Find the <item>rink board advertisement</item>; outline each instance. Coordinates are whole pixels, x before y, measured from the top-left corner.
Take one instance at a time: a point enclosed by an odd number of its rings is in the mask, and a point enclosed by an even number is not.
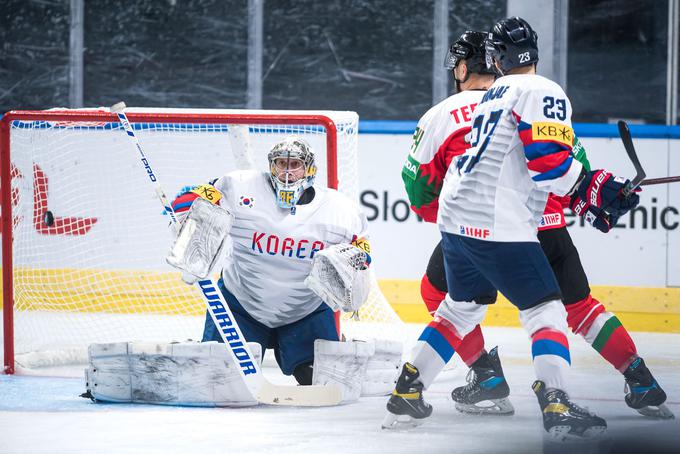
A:
[[[106,146],[82,136],[62,137],[56,132],[40,132],[56,135],[28,155],[15,154],[12,161],[13,193],[15,280],[41,269],[45,277],[63,292],[65,278],[70,283],[80,283],[94,278],[89,270],[98,269],[96,279],[111,280],[111,289],[126,282],[126,272],[146,272],[145,284],[131,292],[151,292],[168,282],[167,274],[172,270],[163,260],[172,240],[169,223],[134,149],[122,130],[101,131],[106,138]],[[622,287],[621,292],[639,295],[639,301],[661,301],[651,305],[654,312],[680,312],[680,184],[646,186],[641,194],[641,205],[623,218],[612,232],[604,234],[575,218],[568,217],[569,226],[592,286]],[[417,288],[431,253],[439,238],[438,226],[423,222],[409,208],[401,177],[401,169],[411,144],[411,136],[402,129],[396,132],[359,134],[359,203],[369,220],[373,265],[387,299],[392,305],[404,303],[421,306]],[[168,197],[173,198],[184,186],[202,183],[234,169],[232,153],[228,148],[224,132],[211,132],[187,137],[141,131],[138,135],[150,157],[162,155],[170,147],[181,150],[169,159],[149,159]],[[633,138],[640,158],[649,178],[680,175],[680,140],[659,138]],[[581,137],[593,168],[604,167],[619,175],[633,177],[634,170],[618,138]],[[311,145],[324,151],[323,140],[317,136]],[[267,159],[261,156],[254,162],[265,170]],[[13,136],[13,147],[25,139]],[[173,277],[173,287],[184,285]],[[317,159],[326,159],[321,150]],[[318,181],[325,181],[323,170]],[[636,308],[623,309],[639,312]]]

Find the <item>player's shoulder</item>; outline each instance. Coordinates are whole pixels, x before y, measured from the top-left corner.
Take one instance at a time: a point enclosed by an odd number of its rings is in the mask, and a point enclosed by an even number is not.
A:
[[[244,170],[238,170],[232,171],[226,174],[223,178],[232,182],[237,183],[255,182],[267,178],[267,173],[262,171],[251,169]]]
[[[269,175],[263,171],[247,169],[249,170],[238,170],[232,171],[224,175],[213,182],[214,186],[223,193],[240,187],[257,185],[261,183],[266,183]]]
[[[521,92],[549,92],[561,94],[565,93],[560,85],[548,78],[537,74],[523,74],[521,75],[510,75],[499,78],[494,85],[498,84],[507,85]]]
[[[483,90],[469,90],[451,95],[433,106],[421,117],[421,123],[425,121],[431,121],[432,119],[444,117],[449,118],[454,110],[473,105],[476,105],[483,98],[485,91]]]

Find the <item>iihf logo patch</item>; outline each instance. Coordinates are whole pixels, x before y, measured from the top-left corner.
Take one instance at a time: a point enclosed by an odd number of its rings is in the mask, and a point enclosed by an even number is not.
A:
[[[239,205],[245,207],[252,208],[254,204],[254,198],[252,197],[241,196],[240,198]]]

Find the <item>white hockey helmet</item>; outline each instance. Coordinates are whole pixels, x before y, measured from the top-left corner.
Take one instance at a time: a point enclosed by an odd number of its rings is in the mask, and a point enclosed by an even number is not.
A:
[[[268,154],[270,169],[270,179],[276,193],[277,205],[282,208],[291,208],[295,206],[303,192],[313,185],[317,171],[314,154],[309,144],[301,138],[296,136],[289,136],[274,146]]]

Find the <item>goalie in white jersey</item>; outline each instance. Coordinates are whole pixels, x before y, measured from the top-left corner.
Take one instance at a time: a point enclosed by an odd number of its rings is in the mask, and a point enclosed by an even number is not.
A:
[[[247,341],[260,343],[262,350],[272,348],[283,373],[294,376],[299,384],[311,384],[314,358],[314,340],[339,341],[339,335],[333,310],[356,311],[369,294],[368,272],[363,273],[370,261],[367,234],[367,219],[354,202],[336,190],[314,185],[316,167],[313,150],[299,137],[289,137],[273,147],[268,156],[270,167],[268,172],[250,170],[236,171],[223,176],[210,185],[203,185],[176,198],[172,207],[181,217],[199,197],[221,206],[233,215],[233,224],[229,232],[230,241],[218,284]],[[357,273],[349,299],[337,298],[332,289],[325,288],[324,278],[308,279],[316,259],[331,251],[341,251],[332,255],[331,260],[349,252]],[[222,341],[210,316],[206,316],[203,341]]]
[[[439,199],[438,222],[441,231],[448,293],[419,339],[411,362],[406,364],[389,404],[386,423],[394,425],[397,421],[391,408],[409,409],[405,414],[415,419],[428,417],[433,409],[422,399],[422,390],[428,387],[468,334],[483,320],[487,306],[475,302],[493,299],[499,290],[520,310],[520,320],[532,339],[532,353],[537,380],[533,386],[542,412],[545,430],[558,439],[595,436],[606,429],[605,421],[572,403],[566,393],[566,377],[570,363],[565,309],[560,300],[560,288],[535,235],[550,193],[571,196],[575,211],[583,215],[593,210],[619,216],[636,206],[640,199],[633,193],[625,197],[622,193],[628,182],[603,170],[587,171],[570,155],[574,139],[571,124],[571,106],[563,90],[555,83],[535,73],[538,56],[537,35],[524,20],[514,17],[496,23],[486,39],[487,65],[497,70],[500,76],[476,106],[471,124],[470,149],[449,167]]]

